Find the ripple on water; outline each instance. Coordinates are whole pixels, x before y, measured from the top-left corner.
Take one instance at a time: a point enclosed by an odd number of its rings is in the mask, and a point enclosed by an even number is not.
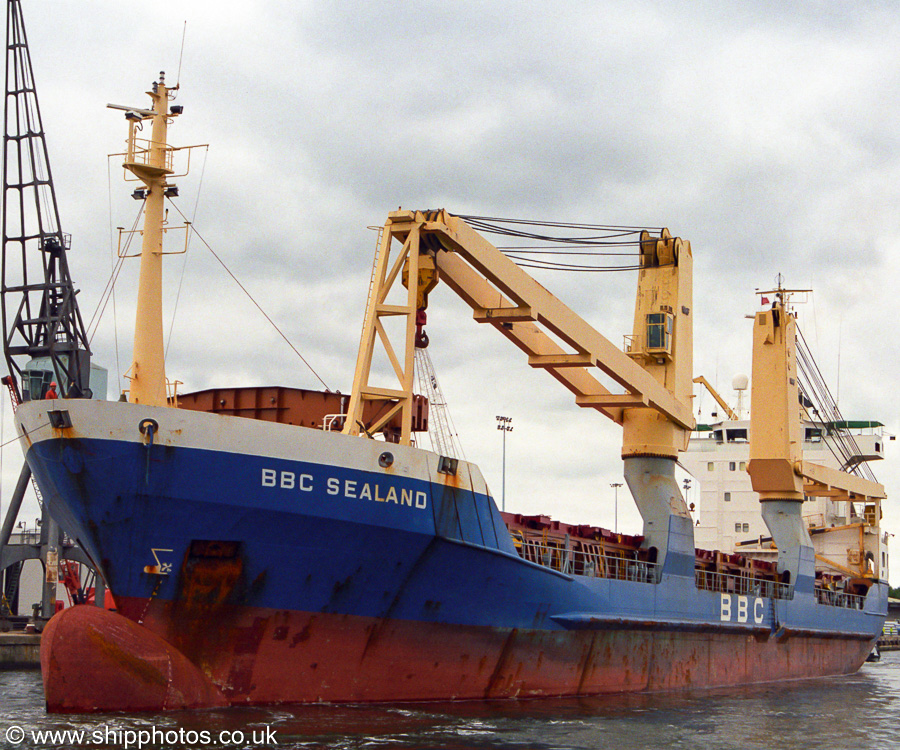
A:
[[[206,732],[217,738],[223,732],[242,731],[249,740],[255,730],[261,738],[266,728],[274,730],[279,747],[291,750],[381,750],[411,748],[426,750],[477,750],[496,747],[505,750],[646,750],[650,748],[725,750],[812,750],[896,746],[900,713],[900,652],[884,654],[881,663],[867,664],[855,675],[741,689],[580,699],[381,706],[316,706],[233,709],[134,715],[51,716],[44,712],[40,675],[36,672],[0,672],[0,750],[12,749],[3,732],[11,724],[21,725],[27,732],[56,729],[127,731],[151,728]],[[239,745],[211,743],[202,747],[233,750]],[[122,745],[100,743],[84,747],[118,747]],[[241,747],[254,748],[266,746],[245,741]],[[24,742],[18,748],[35,746]]]

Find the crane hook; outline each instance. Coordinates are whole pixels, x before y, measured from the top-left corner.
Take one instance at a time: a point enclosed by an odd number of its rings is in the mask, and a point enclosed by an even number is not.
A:
[[[416,323],[415,348],[426,349],[429,344],[429,338],[424,330],[424,326],[427,321],[427,316],[424,308],[419,308],[416,313]]]

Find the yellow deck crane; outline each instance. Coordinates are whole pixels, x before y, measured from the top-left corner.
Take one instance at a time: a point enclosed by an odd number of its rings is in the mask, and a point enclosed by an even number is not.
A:
[[[815,576],[815,555],[812,542],[801,512],[802,504],[806,496],[826,496],[834,499],[863,503],[873,521],[873,554],[862,556],[860,571],[844,570],[865,579],[879,579],[879,561],[877,551],[878,521],[885,492],[881,484],[846,472],[812,463],[803,459],[802,419],[796,355],[796,318],[789,304],[791,295],[805,290],[790,290],[780,286],[776,289],[758,293],[774,300],[770,309],[756,313],[754,324],[751,399],[750,458],[748,467],[753,489],[759,494],[763,516],[779,553],[779,572],[791,583],[796,584],[799,579]],[[874,564],[867,566],[866,556]]]
[[[644,544],[654,551],[664,570],[690,575],[694,565],[693,525],[673,473],[678,454],[685,449],[694,423],[691,413],[692,367],[692,258],[689,244],[663,230],[657,238],[643,231],[640,242],[640,267],[634,326],[624,351],[611,343],[463,220],[443,210],[419,211],[400,210],[390,213],[383,228],[375,264],[344,433],[372,437],[400,414],[400,443],[410,444],[413,407],[415,341],[421,336],[428,293],[440,280],[472,307],[476,321],[491,325],[527,355],[530,366],[544,369],[573,393],[578,406],[594,409],[623,426],[625,476],[644,521]],[[370,385],[373,355],[380,350],[397,379],[394,388]],[[391,403],[376,421],[363,423],[364,405],[369,399]],[[397,281],[407,279],[401,302],[387,300]],[[600,373],[611,379],[622,392],[614,393],[597,379]]]

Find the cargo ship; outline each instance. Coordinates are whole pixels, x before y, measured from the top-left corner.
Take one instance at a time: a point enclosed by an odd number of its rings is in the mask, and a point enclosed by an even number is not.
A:
[[[162,76],[150,87],[151,107],[122,107],[130,124],[124,167],[144,185],[135,194],[146,203],[134,351],[128,390],[115,402],[64,397],[21,402],[14,417],[25,457],[54,517],[95,562],[115,598],[116,612],[80,605],[54,616],[44,631],[41,657],[47,709],[54,712],[127,711],[293,703],[534,698],[724,686],[852,673],[865,661],[886,617],[887,587],[876,566],[859,576],[817,578],[813,549],[800,514],[805,491],[812,485],[879,501],[881,485],[807,463],[800,453],[790,290],[774,289],[775,303],[754,317],[754,409],[749,471],[779,556],[771,562],[694,548],[694,523],[674,475],[691,431],[692,316],[690,244],[664,231],[639,231],[634,242],[640,265],[633,330],[623,349],[611,343],[483,237],[470,220],[444,211],[392,211],[381,231],[352,388],[348,395],[274,387],[219,389],[180,396],[167,389],[161,316],[164,201],[174,193],[167,127],[181,114]],[[626,536],[595,527],[501,512],[476,464],[416,446],[416,435],[427,429],[428,403],[414,391],[414,349],[426,346],[427,298],[440,284],[470,303],[476,320],[493,327],[574,395],[576,404],[622,425],[624,475],[644,522],[641,536]]]

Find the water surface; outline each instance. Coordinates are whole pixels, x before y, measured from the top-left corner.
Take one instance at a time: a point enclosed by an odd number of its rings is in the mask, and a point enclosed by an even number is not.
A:
[[[504,750],[646,750],[650,748],[722,750],[835,750],[900,747],[900,654],[887,652],[879,663],[867,664],[855,675],[741,689],[581,699],[368,706],[316,706],[264,709],[232,709],[140,715],[51,716],[44,712],[39,672],[0,672],[0,748],[138,748],[140,732],[184,738],[184,742],[146,742],[145,748],[193,747],[222,749],[272,747],[312,750],[381,750],[392,749],[465,750],[496,748]],[[26,738],[17,745],[5,733],[13,726],[20,726]],[[83,732],[53,742],[47,731]]]

